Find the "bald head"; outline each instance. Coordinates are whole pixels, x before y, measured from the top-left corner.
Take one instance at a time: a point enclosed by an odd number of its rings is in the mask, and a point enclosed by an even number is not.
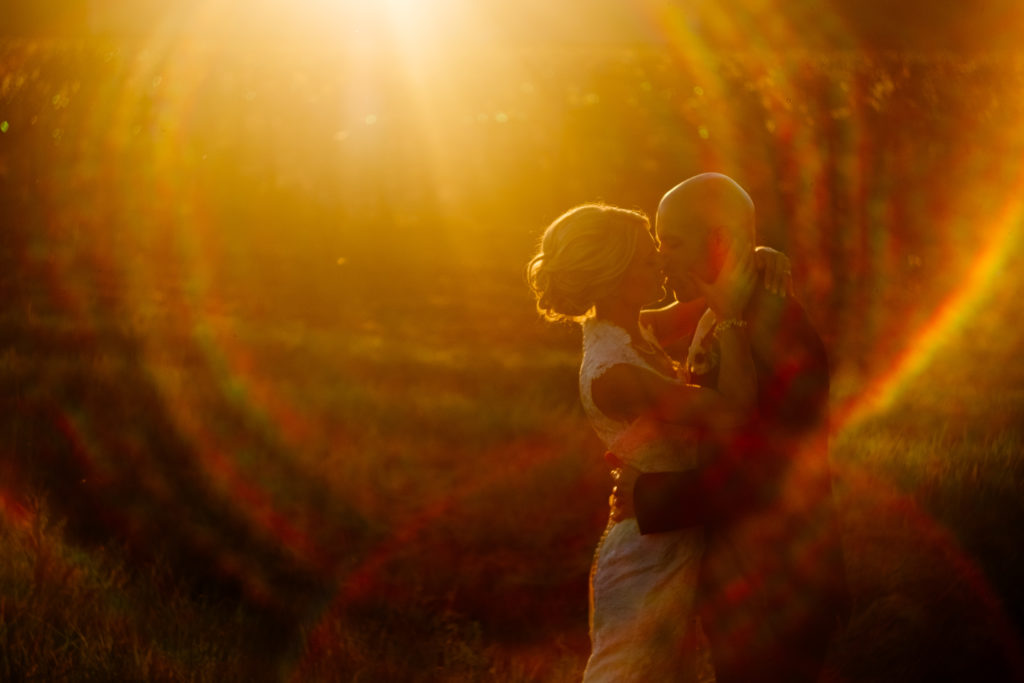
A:
[[[732,240],[743,238],[753,241],[754,221],[754,205],[748,193],[737,183],[726,175],[715,173],[705,173],[687,179],[667,192],[660,201],[655,225],[659,236],[678,233],[682,231],[723,231],[723,237]]]
[[[659,203],[655,228],[660,241],[669,283],[680,301],[696,298],[697,291],[690,282],[691,275],[710,283],[716,277],[728,247],[733,244],[746,244],[753,248],[754,234],[754,204],[745,190],[730,177],[717,173],[705,173],[687,179],[667,192]]]

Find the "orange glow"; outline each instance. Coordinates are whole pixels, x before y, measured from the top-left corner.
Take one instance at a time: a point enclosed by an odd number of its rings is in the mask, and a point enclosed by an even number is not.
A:
[[[1024,216],[1024,202],[1019,191],[1007,199],[1005,205],[993,216],[992,223],[978,232],[989,235],[958,287],[908,341],[903,352],[893,360],[889,369],[871,383],[855,400],[840,408],[836,430],[855,428],[860,421],[888,410],[900,399],[900,395],[931,365],[936,355],[942,351],[951,338],[968,330],[974,316],[989,301],[988,297],[997,280],[1005,274],[1005,269],[1012,266],[1011,258],[1018,253],[1022,220]],[[1024,180],[1019,186],[1024,193]]]
[[[979,11],[919,50],[886,50],[899,28],[848,3],[688,0],[185,0],[179,2],[93,0],[62,12],[26,7],[9,11],[42,29],[0,38],[0,290],[0,518],[25,531],[38,521],[24,494],[39,481],[51,487],[55,514],[67,516],[72,541],[117,539],[204,577],[216,576],[268,613],[287,613],[328,643],[321,652],[298,645],[292,665],[327,678],[402,679],[408,670],[374,670],[396,647],[387,621],[337,635],[366,603],[409,628],[408,642],[436,644],[420,670],[451,660],[479,670],[440,672],[454,679],[502,679],[487,658],[508,657],[509,681],[565,677],[586,658],[586,572],[606,518],[609,480],[601,449],[578,405],[579,330],[539,323],[522,271],[546,223],[573,205],[596,200],[654,213],[662,192],[693,173],[718,170],[737,178],[755,200],[760,241],[789,254],[800,299],[826,343],[833,370],[833,452],[858,542],[897,518],[982,605],[1001,649],[1014,650],[997,562],[970,545],[972,519],[957,529],[961,509],[924,500],[932,489],[992,490],[1017,472],[985,474],[985,441],[972,468],[941,452],[946,425],[971,419],[963,434],[1005,431],[1017,418],[1024,329],[1016,321],[1024,238],[1024,61],[1017,53],[951,51],[987,18]],[[978,398],[977,418],[937,404],[964,389],[949,379],[951,361]],[[859,451],[876,417],[901,445],[873,460]],[[923,41],[936,17],[922,11],[905,28]],[[955,463],[972,475],[937,483],[932,471]],[[796,550],[814,560],[814,538],[800,538]]]

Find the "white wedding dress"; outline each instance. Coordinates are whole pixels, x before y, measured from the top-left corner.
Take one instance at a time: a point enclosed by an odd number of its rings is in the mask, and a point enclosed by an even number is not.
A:
[[[592,649],[584,675],[584,683],[673,682],[696,682],[708,654],[700,648],[695,624],[694,605],[699,566],[703,548],[703,531],[699,528],[641,536],[634,517],[616,523],[611,520],[597,549],[591,575],[590,600],[590,630]],[[612,323],[592,318],[583,323],[583,356],[580,372],[580,391],[583,408],[603,444],[623,461],[642,471],[692,470],[697,464],[696,439],[691,431],[648,420],[621,422],[602,413],[593,402],[590,384],[607,369],[618,364],[627,364],[658,373],[634,348],[627,332]],[[648,341],[655,343],[652,336],[645,331]]]

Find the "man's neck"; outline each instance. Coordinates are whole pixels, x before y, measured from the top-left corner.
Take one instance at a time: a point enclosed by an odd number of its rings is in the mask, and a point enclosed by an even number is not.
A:
[[[652,327],[656,337],[664,347],[684,341],[688,344],[698,321],[707,308],[704,300],[700,298],[683,302],[676,301],[662,308],[642,311],[639,316],[641,324]]]

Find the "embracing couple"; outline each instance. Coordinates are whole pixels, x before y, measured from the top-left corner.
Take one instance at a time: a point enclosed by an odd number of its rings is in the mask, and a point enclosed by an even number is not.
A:
[[[696,681],[708,647],[718,683],[760,681],[813,682],[823,675],[828,642],[848,617],[849,603],[827,457],[828,366],[824,347],[792,293],[786,256],[754,244],[754,206],[748,194],[728,176],[709,173],[690,178],[669,191],[659,203],[654,231],[643,213],[600,204],[577,206],[550,224],[527,271],[539,310],[551,320],[578,320],[584,332],[579,394],[586,414],[607,449],[616,480],[609,523],[597,550],[591,575],[590,633],[592,646],[584,681]],[[664,299],[666,282],[676,295],[674,304],[655,310],[643,308]],[[685,357],[675,358],[666,349],[686,348]],[[685,304],[701,298],[707,307]]]

